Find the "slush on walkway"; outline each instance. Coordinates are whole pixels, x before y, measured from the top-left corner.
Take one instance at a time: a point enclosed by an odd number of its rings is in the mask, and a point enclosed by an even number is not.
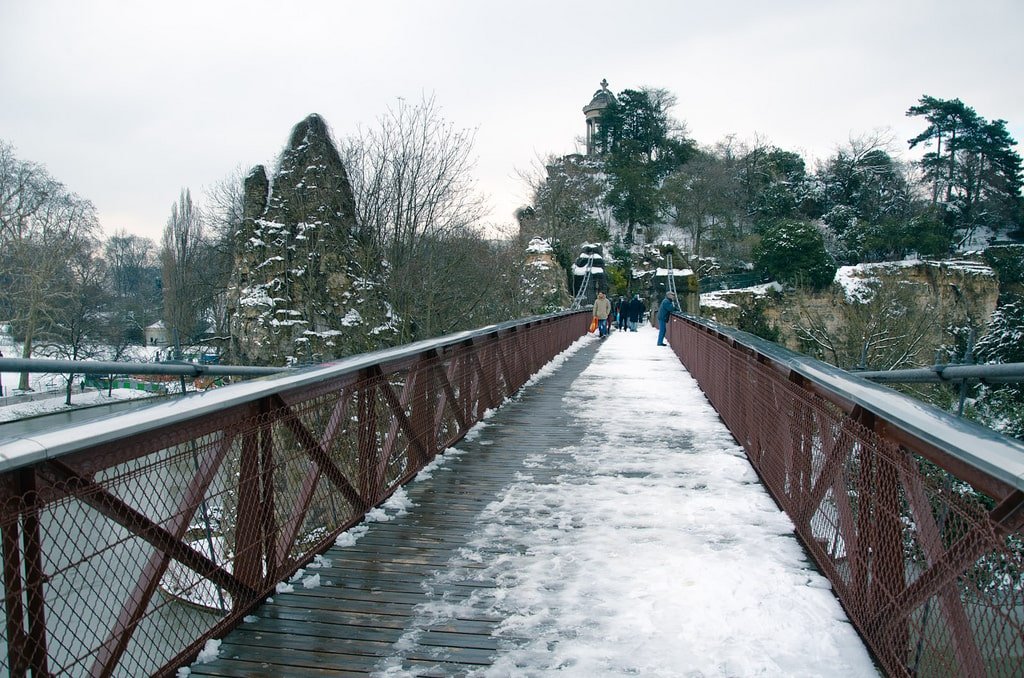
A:
[[[325,556],[336,568],[350,550],[364,549],[387,534],[426,534],[439,541],[447,501],[453,501],[450,487],[474,488],[483,499],[460,498],[450,509],[452,517],[472,512],[443,565],[425,572],[420,602],[412,606],[368,670],[377,675],[520,675],[765,676],[878,675],[871,659],[825,580],[805,557],[789,521],[763,489],[743,453],[672,351],[656,345],[656,330],[644,326],[638,333],[618,332],[603,342],[589,336],[577,342],[503,407],[399,493],[384,521],[360,525]],[[461,619],[485,621],[487,665],[474,663],[437,641],[439,629],[455,629]],[[212,672],[219,661],[245,658],[246,648],[233,643],[230,634],[218,662],[192,667],[198,673]],[[275,604],[299,604],[315,590],[277,595]],[[344,588],[343,570],[324,572],[325,579]]]

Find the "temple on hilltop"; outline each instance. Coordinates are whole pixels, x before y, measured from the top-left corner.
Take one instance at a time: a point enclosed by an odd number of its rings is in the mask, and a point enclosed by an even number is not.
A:
[[[590,103],[583,107],[586,120],[586,152],[587,156],[596,154],[596,137],[598,130],[599,120],[603,111],[615,101],[615,97],[608,88],[608,83],[606,79],[601,79],[601,89],[595,92]]]

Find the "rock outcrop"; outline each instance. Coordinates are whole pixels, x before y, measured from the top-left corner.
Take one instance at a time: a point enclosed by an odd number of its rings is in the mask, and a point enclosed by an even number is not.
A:
[[[831,289],[816,293],[799,290],[784,292],[774,284],[747,289],[701,294],[701,314],[722,323],[764,335],[794,350],[814,355],[845,368],[856,367],[865,357],[865,346],[902,345],[913,354],[905,356],[909,364],[925,365],[934,362],[936,349],[961,349],[968,328],[974,328],[980,336],[989,322],[999,295],[999,282],[993,269],[982,262],[969,260],[891,262],[840,268]],[[867,366],[872,369],[889,369],[893,364],[871,364],[867,355]]]
[[[362,268],[363,258],[353,233],[356,225],[355,203],[349,177],[323,119],[314,113],[295,126],[271,181],[264,166],[256,166],[244,181],[243,224],[236,234],[236,257],[233,284],[229,292],[229,314],[233,349],[240,363],[278,365],[321,361],[368,349],[366,337],[391,331],[384,305],[375,301],[373,275]]]
[[[598,292],[608,292],[608,286],[604,266],[603,247],[599,244],[586,242],[581,245],[581,251],[576,260],[572,270],[574,294],[578,295],[582,292],[582,301],[584,305],[593,304]]]
[[[545,314],[569,308],[572,300],[567,287],[565,271],[556,259],[550,241],[542,238],[532,238],[528,245],[522,273],[522,284],[525,294],[524,305],[530,314]]]

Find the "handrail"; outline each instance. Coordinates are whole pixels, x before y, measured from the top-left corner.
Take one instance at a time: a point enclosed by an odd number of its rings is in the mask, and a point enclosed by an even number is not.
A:
[[[668,326],[668,341],[743,449],[767,490],[791,519],[803,545],[823,573],[884,672],[891,676],[944,675],[972,676],[1019,675],[1024,657],[1024,619],[1019,615],[1024,606],[1024,444],[869,381],[732,328],[695,317],[674,314]]]
[[[951,457],[995,478],[1017,490],[1024,490],[1024,442],[1008,437],[970,420],[966,420],[870,381],[861,373],[849,372],[795,352],[756,336],[716,322],[680,313],[680,317],[728,340],[735,346],[750,350],[770,361],[779,369],[789,371],[830,392],[837,399],[859,407],[927,445],[943,452]],[[951,379],[961,375],[950,367],[954,374]],[[1003,366],[972,366],[998,368]]]
[[[589,314],[569,312],[517,320],[248,381],[38,433],[0,438],[0,544],[3,554],[0,630],[0,675],[168,675],[195,655],[206,640],[224,633],[298,569],[413,476],[437,454],[461,439],[490,409],[498,406],[550,359],[586,333]]]
[[[45,459],[57,458],[98,444],[171,426],[221,410],[246,404],[293,390],[299,390],[329,379],[336,379],[351,375],[376,364],[400,362],[460,343],[472,341],[547,318],[555,319],[572,314],[566,312],[545,316],[535,316],[394,347],[356,355],[310,367],[294,369],[278,368],[263,374],[261,378],[176,399],[155,403],[150,407],[114,415],[98,422],[89,421],[46,432],[7,438],[0,437],[0,474]]]
[[[1001,363],[999,364],[939,364],[925,368],[885,370],[875,371],[854,371],[857,376],[879,383],[944,383],[968,381],[979,381],[983,383],[1017,383],[1024,382],[1024,363]]]
[[[205,376],[266,376],[288,371],[293,368],[284,367],[212,365],[182,361],[165,361],[156,363],[125,361],[68,360],[36,358],[0,358],[0,372],[17,373],[48,373],[109,375],[114,374]]]

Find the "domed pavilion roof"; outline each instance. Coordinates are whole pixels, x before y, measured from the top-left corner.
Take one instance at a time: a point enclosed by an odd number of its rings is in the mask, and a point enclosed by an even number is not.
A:
[[[583,108],[583,112],[588,115],[594,112],[599,112],[607,107],[615,101],[615,97],[608,89],[608,83],[606,79],[601,80],[601,89],[596,91],[590,103]]]

